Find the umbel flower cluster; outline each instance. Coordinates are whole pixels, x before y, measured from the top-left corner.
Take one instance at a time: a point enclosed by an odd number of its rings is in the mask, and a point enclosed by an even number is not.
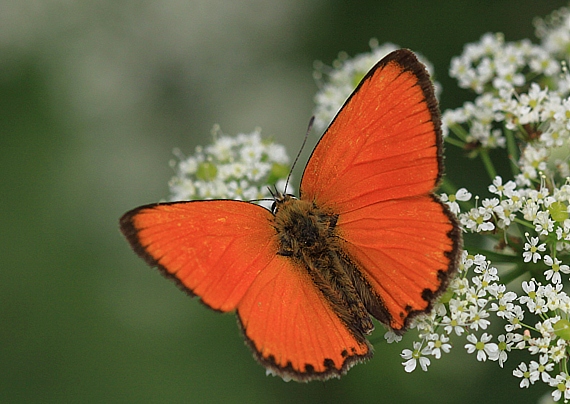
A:
[[[570,59],[570,11],[564,8],[543,19],[536,19],[535,24],[539,45],[527,39],[510,43],[500,34],[485,34],[479,42],[466,45],[462,54],[451,61],[450,75],[457,80],[460,87],[472,90],[474,99],[457,108],[442,113],[444,138],[449,147],[459,147],[467,157],[481,159],[486,171],[479,175],[488,177],[488,193],[475,197],[465,188],[458,188],[444,181],[441,198],[459,218],[466,241],[458,273],[429,316],[417,317],[411,327],[418,334],[410,349],[404,349],[401,354],[405,371],[427,370],[432,360],[459,348],[474,356],[477,361],[495,361],[501,368],[508,367],[523,389],[538,382],[550,386],[553,400],[570,400],[570,373],[568,369],[570,354],[570,297],[564,290],[570,283],[570,165],[570,76],[564,61]],[[196,149],[195,155],[186,158],[180,155],[175,177],[170,182],[172,200],[220,198],[258,200],[269,196],[267,186],[275,184],[281,190],[287,177],[289,160],[283,147],[262,137],[258,130],[249,135],[227,136],[215,128],[213,145]],[[319,88],[315,101],[315,129],[323,131],[357,84],[374,64],[398,46],[371,41],[371,52],[351,58],[342,53],[331,67],[317,63],[315,75]],[[492,161],[507,157],[511,173],[499,176]],[[514,350],[528,352],[528,359],[518,364],[505,365]],[[385,336],[388,342],[400,341],[400,337],[388,331]],[[447,167],[448,172],[462,168]],[[420,58],[431,70],[431,64]]]
[[[176,174],[169,183],[172,201],[203,199],[230,199],[256,201],[263,205],[270,196],[269,184],[280,190],[284,190],[290,167],[290,161],[284,146],[276,143],[272,139],[267,137],[263,138],[259,129],[249,134],[239,134],[235,136],[224,135],[216,124],[211,132],[215,142],[205,147],[197,146],[194,155],[186,157],[178,150],[173,151],[180,161],[172,161],[171,165],[175,168]],[[293,192],[288,187],[287,192]]]
[[[570,202],[569,160],[570,114],[570,76],[563,61],[570,58],[570,12],[563,8],[546,19],[537,19],[535,23],[540,45],[527,40],[508,42],[499,34],[485,34],[479,42],[465,46],[463,53],[451,61],[450,75],[458,80],[459,86],[474,91],[475,99],[456,109],[444,111],[442,119],[445,139],[448,144],[462,148],[469,157],[481,158],[489,179],[488,194],[473,198],[465,187],[455,191],[448,183],[441,197],[458,216],[464,232],[472,234],[473,245],[486,246],[487,251],[466,244],[458,274],[432,314],[418,319],[414,325],[420,339],[401,353],[406,371],[413,371],[418,364],[426,371],[431,360],[452,349],[451,336],[465,336],[464,348],[479,361],[495,361],[503,368],[512,350],[528,352],[528,360],[514,365],[513,376],[520,379],[520,388],[526,388],[537,382],[551,386],[553,400],[570,400],[570,375],[568,371],[570,332],[570,298],[564,289],[569,283],[570,221],[568,206]],[[498,158],[506,154],[496,149],[506,149],[511,172],[508,179],[497,175],[491,156]],[[497,336],[490,333],[491,323],[499,331]]]

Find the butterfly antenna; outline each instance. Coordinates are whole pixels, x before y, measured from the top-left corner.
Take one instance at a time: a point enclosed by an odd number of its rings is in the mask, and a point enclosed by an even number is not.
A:
[[[263,201],[274,202],[275,200],[275,198],[261,198],[259,199],[254,199],[246,201],[248,202],[259,202]]]
[[[309,122],[305,137],[297,155],[291,167],[291,169],[288,175],[285,186],[284,193],[286,193],[291,176],[294,168],[303,150],[308,138],[308,136],[312,128],[315,118],[315,116],[312,116]]]
[[[267,188],[272,197],[272,198],[274,201],[278,192],[276,193],[274,193],[272,189],[268,186]]]

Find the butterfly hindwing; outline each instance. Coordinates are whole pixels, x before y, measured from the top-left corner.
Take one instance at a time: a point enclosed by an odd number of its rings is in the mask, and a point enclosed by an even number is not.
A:
[[[346,241],[344,247],[363,273],[390,315],[386,322],[389,327],[396,331],[402,331],[406,329],[414,315],[431,310],[434,299],[445,290],[450,274],[456,264],[460,232],[451,219],[451,213],[431,195],[422,195],[391,201],[385,201],[348,212],[340,216],[338,225],[340,236]]]
[[[323,380],[333,377],[339,377],[355,364],[372,356],[372,348],[362,334],[358,335],[350,332],[316,288],[305,269],[295,266],[288,257],[276,256],[274,260],[256,279],[238,306],[238,316],[245,335],[258,360],[270,371],[286,379],[302,381],[317,379]]]

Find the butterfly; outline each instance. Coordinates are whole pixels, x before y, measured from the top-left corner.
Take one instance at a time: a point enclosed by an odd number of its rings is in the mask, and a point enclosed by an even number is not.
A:
[[[374,328],[373,317],[397,334],[402,334],[416,315],[429,312],[457,269],[461,246],[461,234],[455,217],[434,193],[442,175],[442,138],[438,106],[428,72],[411,51],[403,49],[392,52],[381,60],[369,71],[343,106],[319,141],[307,163],[300,185],[300,197],[277,193],[271,211],[254,203],[230,200],[211,200],[150,204],[133,209],[122,216],[120,222],[121,231],[137,254],[211,309],[221,312],[235,311],[246,342],[256,358],[270,373],[298,381],[323,380],[343,375],[354,365],[372,357],[373,348],[366,337]]]

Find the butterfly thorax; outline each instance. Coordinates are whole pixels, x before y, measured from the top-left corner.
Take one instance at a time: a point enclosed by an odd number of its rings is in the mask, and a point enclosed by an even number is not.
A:
[[[323,294],[333,309],[351,330],[354,334],[363,338],[363,334],[369,334],[374,328],[369,312],[376,316],[378,310],[370,310],[368,302],[374,301],[373,306],[377,306],[378,300],[354,263],[343,251],[340,238],[336,227],[338,216],[331,211],[318,207],[315,203],[298,199],[288,195],[278,196],[274,207],[275,221],[274,226],[277,234],[279,245],[278,254],[287,257],[295,261],[297,267],[306,270],[317,287]]]
[[[326,212],[320,209],[314,204],[306,201],[300,200],[288,195],[284,195],[276,200],[274,211],[275,215],[275,227],[279,236],[280,248],[279,254],[293,257],[297,259],[301,259],[308,254],[317,256],[325,253],[335,241],[335,227],[338,216],[330,212]]]

